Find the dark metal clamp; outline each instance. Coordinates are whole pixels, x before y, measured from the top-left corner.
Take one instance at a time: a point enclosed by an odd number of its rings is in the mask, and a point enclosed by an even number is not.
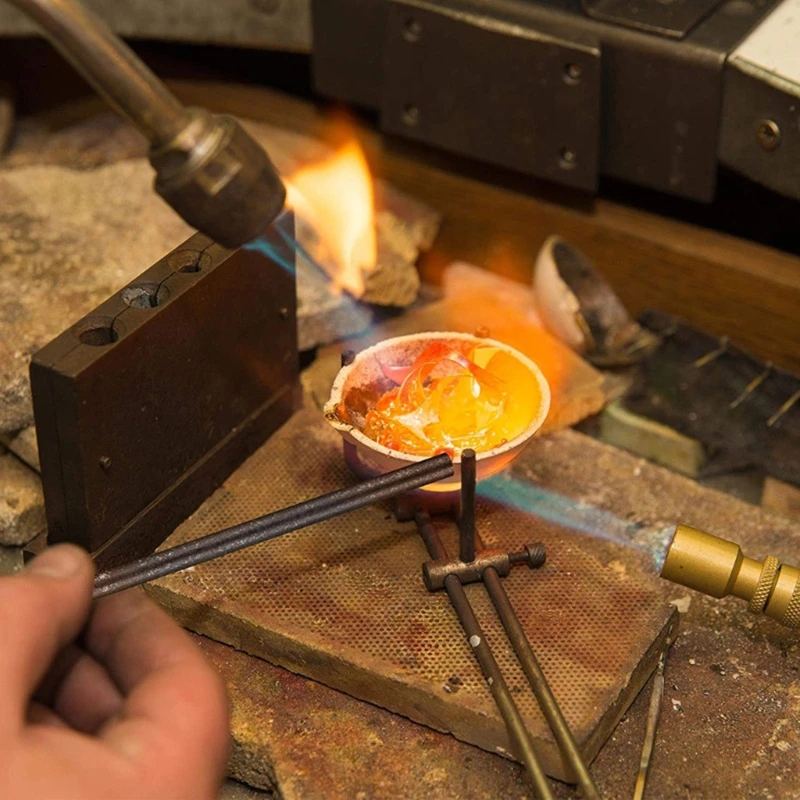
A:
[[[600,796],[581,752],[570,730],[501,580],[510,573],[512,566],[526,564],[531,568],[542,567],[547,556],[542,544],[526,545],[522,551],[513,553],[497,550],[476,549],[476,539],[480,542],[475,523],[476,499],[476,453],[472,450],[464,450],[461,457],[461,508],[459,518],[460,559],[450,559],[428,512],[417,508],[415,519],[420,534],[433,560],[423,563],[423,578],[429,591],[446,590],[505,723],[516,752],[529,771],[538,797],[547,800],[553,797],[550,786],[535,750],[532,739],[464,589],[465,583],[480,582],[484,584],[516,655],[563,755],[571,767],[585,798],[599,800]]]

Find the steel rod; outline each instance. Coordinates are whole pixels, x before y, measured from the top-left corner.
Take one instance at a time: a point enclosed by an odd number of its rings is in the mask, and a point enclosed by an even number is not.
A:
[[[162,144],[172,140],[189,122],[188,112],[178,100],[135,54],[93,13],[76,0],[8,0],[35,21],[49,40],[115,110],[127,118],[154,144]]]
[[[500,577],[494,567],[490,567],[483,571],[483,581],[514,650],[543,713],[552,731],[563,754],[569,762],[585,798],[593,800],[600,800],[600,796],[581,752],[569,728],[524,630],[513,607]]]
[[[485,677],[506,725],[510,738],[531,776],[537,796],[543,800],[553,800],[550,785],[539,760],[521,714],[514,700],[480,626],[462,585],[456,576],[450,574],[445,581],[445,587],[472,649]]]
[[[397,470],[353,486],[306,501],[224,530],[183,544],[177,547],[151,554],[146,557],[148,567],[153,568],[172,563],[178,557],[183,558],[203,552],[210,546],[210,542],[236,541],[242,534],[244,527],[290,525],[312,513],[338,505],[343,500],[355,500],[363,496],[371,496],[375,489],[399,480],[422,478],[448,465],[450,458],[437,455],[436,459],[428,459],[401,470]],[[142,559],[113,569],[113,580],[139,573],[142,569]],[[111,581],[108,573],[101,573],[96,576],[95,586]]]
[[[461,461],[461,494],[459,526],[460,560],[464,562],[472,562],[475,558],[475,539],[476,483],[477,479],[476,472],[476,452],[471,449],[467,449],[462,452]]]
[[[435,560],[447,560],[447,553],[436,531],[429,513],[418,509],[415,514],[415,520],[420,534],[431,557]]]
[[[223,530],[184,544],[144,557],[124,566],[99,573],[96,577],[93,597],[97,598],[132,587],[314,524],[365,506],[373,504],[452,476],[454,470],[449,456],[442,454],[363,482]]]
[[[502,716],[510,738],[531,777],[537,797],[541,800],[553,800],[550,785],[539,760],[521,714],[505,681],[499,666],[484,635],[473,609],[459,580],[455,575],[449,575],[445,581],[445,588]],[[427,512],[417,511],[416,518],[420,533],[432,559],[448,558],[447,552]]]

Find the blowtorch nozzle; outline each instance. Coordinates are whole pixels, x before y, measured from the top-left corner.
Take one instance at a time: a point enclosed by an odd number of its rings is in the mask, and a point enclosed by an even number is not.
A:
[[[187,123],[170,141],[154,146],[150,153],[150,161],[156,171],[155,189],[188,223],[226,247],[233,248],[241,246],[261,233],[280,214],[285,198],[285,189],[267,154],[236,120],[226,116],[211,114],[201,108],[186,109]]]
[[[751,612],[765,615],[791,628],[800,628],[800,569],[780,562],[776,556],[768,556],[761,561],[744,556],[739,545],[685,525],[678,525],[664,562],[661,577],[716,598],[721,598],[731,594],[746,601]]]

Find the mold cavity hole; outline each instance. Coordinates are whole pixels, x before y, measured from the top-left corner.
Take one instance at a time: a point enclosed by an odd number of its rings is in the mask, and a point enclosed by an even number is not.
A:
[[[207,267],[210,262],[210,257],[206,252],[188,249],[175,251],[167,256],[167,264],[176,272],[181,272],[185,273],[198,272]]]
[[[77,327],[77,335],[81,343],[92,346],[104,346],[117,342],[118,336],[113,326],[113,318],[89,318]]]
[[[144,309],[154,308],[162,304],[168,295],[168,292],[165,286],[152,283],[145,284],[137,284],[124,288],[121,293],[122,300],[130,307]]]

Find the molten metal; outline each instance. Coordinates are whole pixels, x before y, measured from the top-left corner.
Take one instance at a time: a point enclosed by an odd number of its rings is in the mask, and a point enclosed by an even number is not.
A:
[[[383,373],[396,386],[381,397],[373,409],[367,414],[363,431],[366,436],[390,449],[421,456],[445,452],[453,456],[467,449],[486,452],[504,444],[520,435],[539,414],[543,400],[539,384],[529,369],[507,351],[491,344],[476,344],[472,341],[430,341],[410,366],[380,362]]]

